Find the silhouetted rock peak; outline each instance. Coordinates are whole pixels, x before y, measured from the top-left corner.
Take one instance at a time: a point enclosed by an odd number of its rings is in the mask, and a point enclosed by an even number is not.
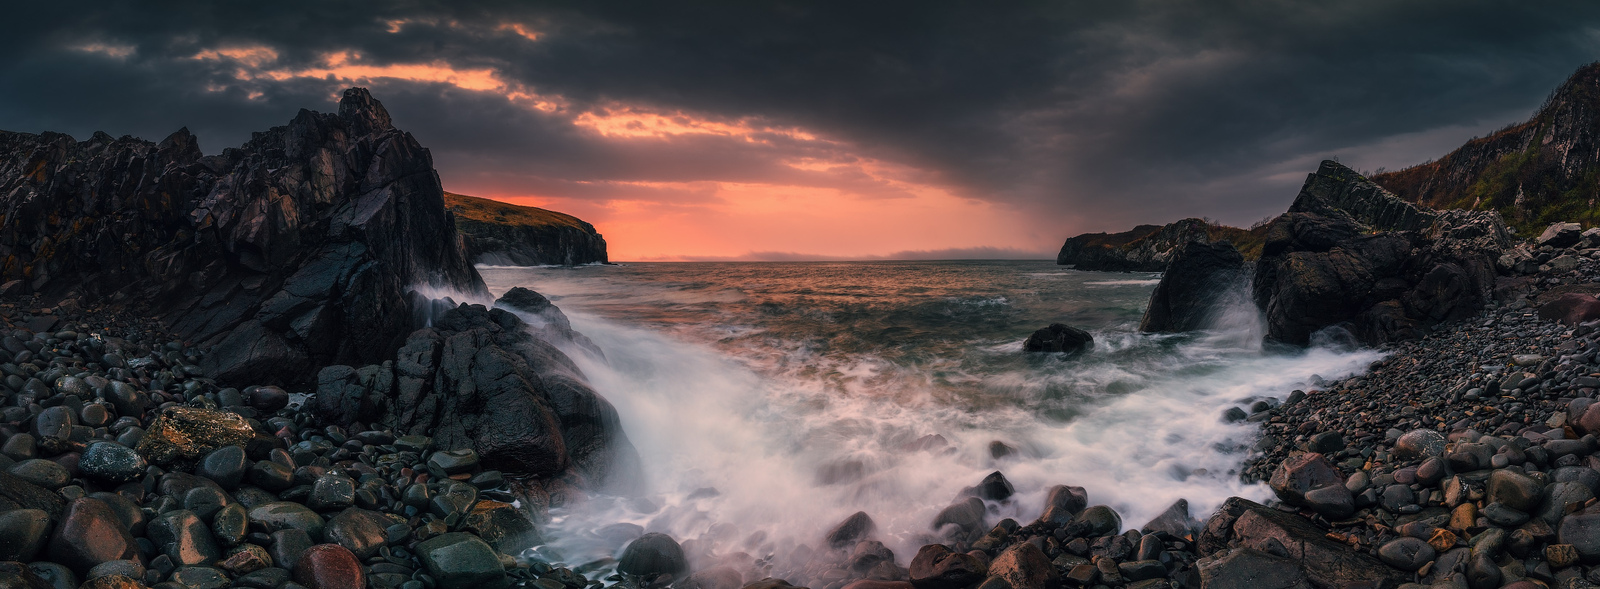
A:
[[[374,98],[366,88],[354,87],[345,90],[340,101],[338,115],[356,133],[364,135],[393,129],[391,118],[381,102]]]
[[[1314,213],[1321,216],[1348,220],[1375,230],[1388,231],[1411,231],[1423,229],[1433,222],[1435,216],[1432,211],[1403,201],[1356,172],[1335,161],[1325,159],[1316,172],[1310,175],[1287,212],[1294,213]]]
[[[346,90],[336,115],[302,110],[288,124],[256,133],[244,145],[203,157],[195,137],[183,128],[156,144],[131,137],[113,138],[101,132],[83,143],[61,134],[0,133],[0,256],[0,283],[14,280],[51,301],[75,298],[81,302],[132,305],[164,316],[180,336],[214,348],[203,365],[210,375],[228,383],[261,384],[310,380],[317,366],[335,363],[362,365],[389,359],[426,312],[410,292],[417,284],[487,295],[482,281],[465,254],[428,151],[409,134],[394,128],[386,109],[363,88]]]

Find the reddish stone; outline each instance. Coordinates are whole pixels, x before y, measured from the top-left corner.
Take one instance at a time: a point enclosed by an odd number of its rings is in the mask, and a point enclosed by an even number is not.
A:
[[[131,534],[110,506],[100,500],[88,498],[80,498],[68,504],[63,514],[62,520],[53,534],[48,547],[49,560],[66,565],[80,575],[86,574],[90,568],[105,561],[134,559],[137,555],[136,545]]]
[[[1005,579],[1013,589],[1047,589],[1059,585],[1060,574],[1046,554],[1031,542],[1019,542],[1004,551],[990,564],[988,574]]]
[[[1333,485],[1343,485],[1344,478],[1333,464],[1321,453],[1305,453],[1289,457],[1277,468],[1269,481],[1269,485],[1281,500],[1292,505],[1304,505],[1306,501],[1305,494],[1312,491]]]
[[[336,544],[319,544],[307,549],[294,565],[293,574],[294,581],[311,589],[340,589],[365,587],[366,583],[360,563],[352,552],[345,548]]]
[[[1600,318],[1600,300],[1593,295],[1577,293],[1567,293],[1540,307],[1538,313],[1541,319],[1559,321],[1570,326]]]
[[[90,580],[81,585],[78,589],[148,589],[143,583],[123,575],[118,574],[100,577]]]

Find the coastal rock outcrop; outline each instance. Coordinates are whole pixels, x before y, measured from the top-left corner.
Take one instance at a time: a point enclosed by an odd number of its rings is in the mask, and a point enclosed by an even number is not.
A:
[[[1442,322],[1470,316],[1492,297],[1498,260],[1511,244],[1501,218],[1494,212],[1431,211],[1398,200],[1350,169],[1328,160],[1309,178],[1288,213],[1271,222],[1252,281],[1253,298],[1267,316],[1267,339],[1305,346],[1314,331],[1338,325],[1368,344],[1415,337]]]
[[[484,283],[469,263],[428,153],[410,134],[394,128],[386,109],[363,88],[350,88],[333,115],[303,110],[288,124],[256,134],[242,146],[203,156],[196,138],[184,128],[159,143],[98,133],[81,143],[65,135],[0,132],[0,281],[10,289],[37,292],[49,302],[126,305],[163,316],[180,336],[215,348],[201,367],[220,382],[246,384],[305,382],[318,366],[334,363],[365,364],[389,359],[415,327],[420,297],[409,295],[418,284],[485,295]]]
[[[531,266],[540,265],[577,265],[608,262],[605,240],[590,223],[569,215],[534,207],[521,206],[475,197],[445,192],[444,198],[447,208],[454,216],[457,229],[463,237],[468,258],[479,264]]]
[[[1222,310],[1235,286],[1244,280],[1246,267],[1243,256],[1227,241],[1208,242],[1190,241],[1177,250],[1152,294],[1145,314],[1140,323],[1140,332],[1184,332],[1203,328]]]
[[[1087,271],[1162,272],[1185,244],[1197,241],[1204,243],[1228,240],[1251,260],[1258,251],[1262,227],[1248,230],[1213,224],[1202,219],[1188,218],[1162,226],[1140,225],[1129,231],[1114,234],[1100,233],[1081,234],[1068,239],[1059,252],[1056,263]]]
[[[394,361],[360,368],[337,365],[322,369],[313,409],[328,422],[340,425],[375,422],[402,434],[427,434],[444,448],[471,448],[484,466],[545,479],[563,478],[580,487],[626,493],[638,483],[639,458],[624,432],[615,408],[589,386],[582,372],[566,354],[546,340],[536,337],[514,311],[464,303],[439,315],[432,326],[412,333]],[[518,289],[500,301],[530,299],[527,289]]]

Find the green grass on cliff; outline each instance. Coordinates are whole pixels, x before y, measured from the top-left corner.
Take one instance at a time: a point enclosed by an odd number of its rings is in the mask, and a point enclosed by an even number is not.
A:
[[[537,227],[565,226],[593,233],[594,229],[590,224],[573,216],[540,208],[514,205],[489,199],[445,192],[444,197],[446,208],[455,214],[458,223],[471,222],[508,226]]]
[[[1253,229],[1243,229],[1229,226],[1217,225],[1212,225],[1207,228],[1208,238],[1213,241],[1228,240],[1242,255],[1247,261],[1253,261],[1260,258],[1264,245],[1267,228],[1265,223]]]

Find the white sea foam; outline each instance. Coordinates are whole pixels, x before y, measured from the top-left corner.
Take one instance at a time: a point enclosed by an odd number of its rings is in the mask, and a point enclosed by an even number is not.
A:
[[[1261,319],[1240,290],[1229,310],[1212,320],[1217,329],[1198,336],[1136,335],[1128,325],[1096,331],[1096,350],[1079,359],[1037,358],[993,372],[972,372],[960,358],[931,358],[908,366],[868,354],[816,354],[803,342],[761,340],[761,347],[728,348],[727,339],[635,326],[570,305],[563,307],[575,326],[606,351],[606,358],[572,354],[593,385],[617,407],[628,435],[644,457],[650,500],[663,507],[656,513],[639,513],[624,500],[596,499],[560,510],[547,533],[549,554],[573,565],[617,554],[621,546],[594,533],[606,525],[628,521],[682,540],[699,539],[724,551],[752,549],[741,541],[754,532],[766,533],[765,550],[782,553],[796,544],[816,545],[827,529],[855,511],[866,511],[878,523],[878,535],[904,565],[931,536],[934,515],[993,470],[1001,470],[1019,493],[1006,505],[991,504],[991,522],[1007,516],[1026,523],[1038,517],[1047,487],[1065,483],[1087,487],[1091,503],[1111,505],[1129,528],[1141,525],[1182,497],[1201,518],[1230,496],[1265,499],[1265,486],[1241,484],[1237,472],[1257,434],[1254,424],[1223,424],[1218,417],[1225,408],[1307,387],[1313,374],[1330,379],[1359,371],[1379,357],[1376,352],[1315,349],[1290,355],[1264,353],[1260,347]],[[1018,356],[1019,341],[1006,340],[970,349],[1000,362]],[[907,451],[906,445],[932,433],[950,442],[945,452]],[[1017,454],[997,460],[988,451],[993,440],[1015,447]],[[563,280],[554,291],[596,289],[596,284]],[[639,288],[634,296],[674,296],[670,290]]]

